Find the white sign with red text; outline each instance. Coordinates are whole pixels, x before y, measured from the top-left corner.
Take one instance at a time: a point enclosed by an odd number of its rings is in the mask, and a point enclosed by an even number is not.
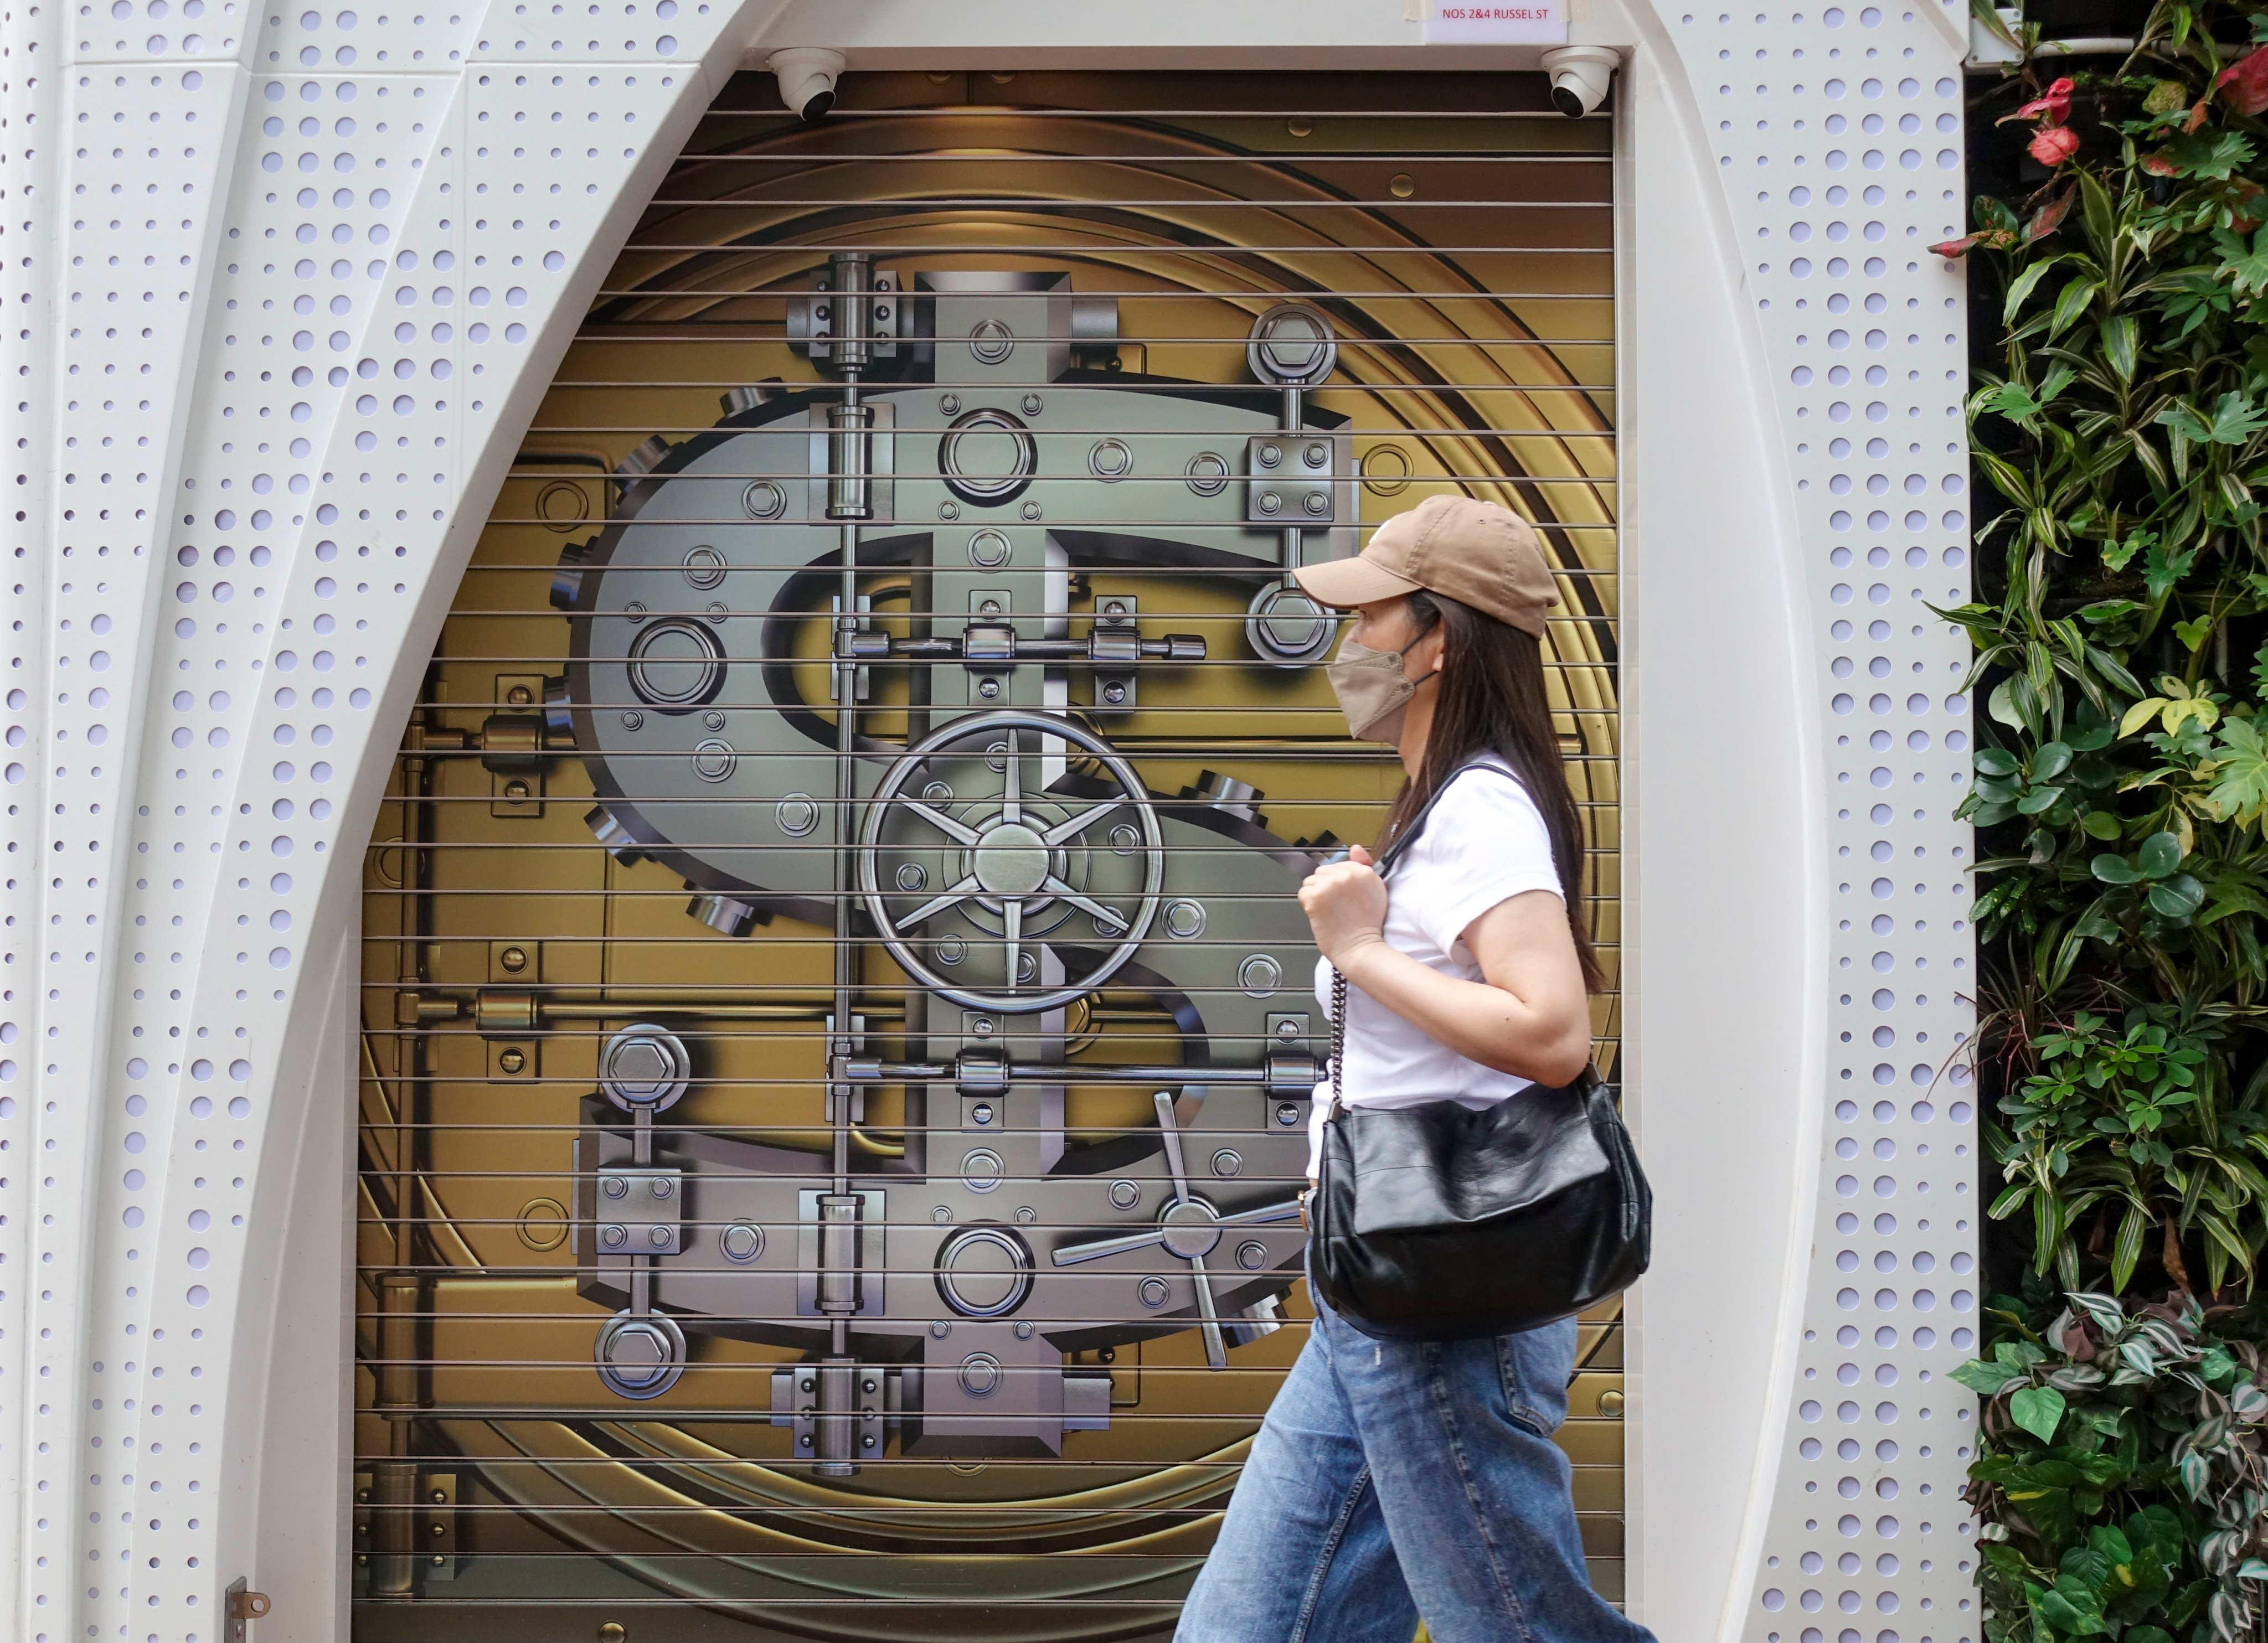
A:
[[[1486,0],[1439,0],[1438,4],[1426,6],[1423,20],[1423,39],[1425,44],[1565,44],[1568,37],[1568,0],[1524,0],[1524,4]]]

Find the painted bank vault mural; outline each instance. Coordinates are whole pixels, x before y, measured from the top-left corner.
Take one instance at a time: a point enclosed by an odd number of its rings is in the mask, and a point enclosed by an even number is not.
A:
[[[534,420],[446,623],[368,854],[364,915],[355,1587],[358,1637],[584,1636],[1109,1639],[1166,1631],[1263,1406],[1303,1337],[1298,1217],[1308,1097],[1328,1038],[1293,889],[1315,860],[1371,833],[1400,775],[1387,750],[1349,742],[1318,668],[1337,630],[1286,583],[1291,567],[1357,551],[1367,526],[1443,488],[1502,500],[1542,525],[1563,595],[1550,647],[1565,747],[1593,831],[1596,925],[1610,958],[1617,929],[1611,177],[1604,123],[1561,120],[1527,77],[1282,77],[864,75],[828,123],[800,125],[753,76],[732,82],[641,218]],[[1588,1319],[1568,1447],[1595,1580],[1620,1590],[1619,1326]],[[1597,1002],[1602,1060],[1613,1065],[1613,998]]]

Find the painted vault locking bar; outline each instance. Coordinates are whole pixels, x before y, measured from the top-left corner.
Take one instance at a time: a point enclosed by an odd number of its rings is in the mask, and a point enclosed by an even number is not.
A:
[[[1500,497],[1549,526],[1566,605],[1550,649],[1563,733],[1594,840],[1602,939],[1614,951],[1613,552],[1605,154],[1583,128],[1529,120],[1531,87],[1425,78],[1423,115],[1369,79],[1367,114],[1339,124],[1249,110],[1250,82],[1175,80],[1161,109],[1221,99],[1219,116],[1138,114],[1134,83],[1052,78],[1029,114],[958,105],[921,77],[870,77],[865,117],[813,132],[727,94],[647,214],[539,417],[452,616],[372,853],[364,1113],[364,1460],[375,1503],[357,1552],[360,1632],[490,1623],[571,1601],[693,1604],[735,1635],[1108,1637],[1160,1632],[1305,1319],[1295,1204],[1323,1034],[1295,884],[1340,839],[1368,837],[1396,773],[1344,737],[1314,666],[1336,635],[1285,573],[1356,549],[1363,527],[1440,488]],[[1568,1444],[1596,1577],[1617,1588],[1618,1327],[1590,1321]],[[417,1554],[416,1481],[445,1466],[460,1493],[446,1558]]]

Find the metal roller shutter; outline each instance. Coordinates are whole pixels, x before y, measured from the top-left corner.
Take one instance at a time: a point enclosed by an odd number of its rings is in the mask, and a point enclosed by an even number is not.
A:
[[[1356,551],[1365,527],[1443,489],[1502,500],[1542,526],[1564,598],[1549,644],[1568,765],[1593,828],[1595,926],[1610,965],[1618,934],[1610,124],[1550,113],[1540,77],[1023,74],[853,76],[832,119],[802,126],[755,76],[733,81],[638,223],[531,428],[450,614],[369,853],[364,923],[355,1633],[362,1639],[1124,1639],[1164,1636],[1306,1316],[1296,1218],[1310,1080],[1328,1040],[1293,887],[1337,841],[1367,840],[1400,775],[1386,751],[1348,742],[1319,668],[1336,632],[1285,584],[1287,564]],[[1589,1318],[1565,1445],[1597,1582],[1620,1591],[1620,1325]],[[1601,1057],[1613,1066],[1614,996],[1596,1001]]]

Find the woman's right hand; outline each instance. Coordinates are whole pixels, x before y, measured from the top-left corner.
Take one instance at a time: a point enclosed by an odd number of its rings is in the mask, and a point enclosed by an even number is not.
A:
[[[1349,859],[1318,869],[1303,882],[1298,893],[1319,949],[1343,973],[1348,967],[1344,961],[1362,948],[1384,942],[1382,928],[1388,906],[1387,888],[1375,870],[1370,852],[1359,846],[1350,852]]]

